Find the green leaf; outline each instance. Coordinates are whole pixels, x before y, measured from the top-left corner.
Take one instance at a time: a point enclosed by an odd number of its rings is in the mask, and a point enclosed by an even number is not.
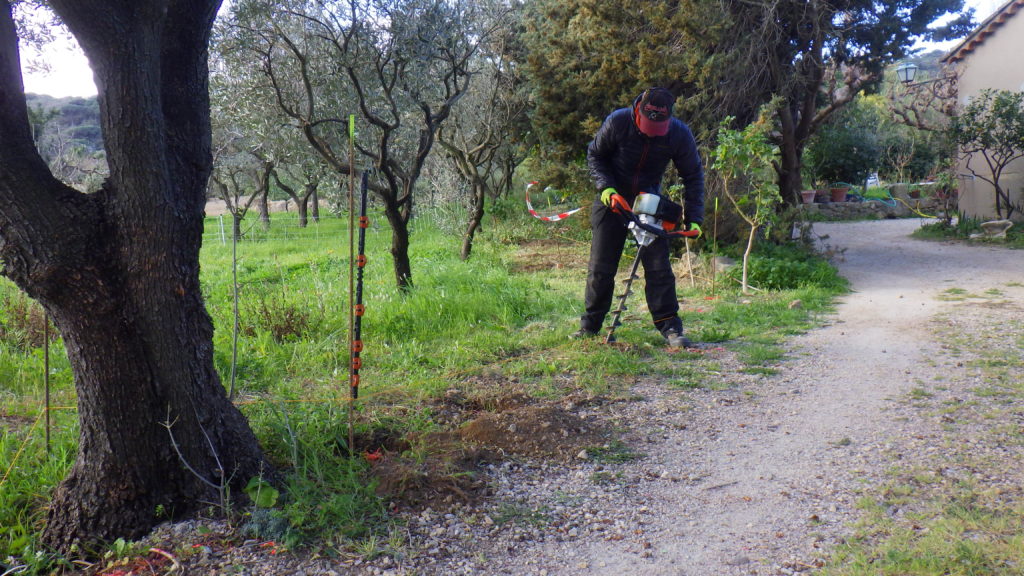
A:
[[[276,489],[260,477],[252,477],[243,491],[250,497],[256,507],[261,508],[272,508],[277,504],[280,494]]]

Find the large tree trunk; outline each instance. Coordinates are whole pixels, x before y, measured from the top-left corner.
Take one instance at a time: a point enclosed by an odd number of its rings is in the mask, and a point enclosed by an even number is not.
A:
[[[185,515],[206,502],[220,502],[225,488],[241,484],[261,472],[261,459],[255,439],[241,413],[229,402],[211,363],[212,325],[201,300],[196,274],[176,274],[160,265],[147,277],[129,275],[117,267],[81,277],[59,300],[43,298],[66,342],[70,361],[75,370],[81,426],[77,461],[52,501],[45,534],[46,543],[66,551],[73,544],[140,536],[154,524],[158,507]],[[125,250],[102,240],[92,247],[96,254],[116,254]],[[166,261],[186,265],[190,258],[165,252]]]
[[[263,160],[263,165],[258,177],[259,213],[260,217],[260,221],[264,231],[269,231],[271,226],[269,202],[270,178],[274,168],[274,163],[268,160]]]
[[[406,290],[412,287],[411,263],[409,257],[409,250],[410,240],[407,222],[409,217],[401,210],[388,197],[382,197],[385,207],[384,212],[392,231],[392,242],[390,251],[393,259],[393,269],[395,274],[397,287],[401,290]]]
[[[306,227],[311,216],[314,222],[318,221],[317,201],[318,202],[316,191],[319,185],[318,181],[307,181],[304,185],[304,193],[298,206],[300,227]],[[310,214],[310,203],[312,200],[312,214]]]
[[[259,199],[258,204],[259,219],[261,226],[264,231],[268,231],[271,226],[271,222],[269,206],[269,190],[263,189],[257,192],[257,195]]]
[[[102,0],[52,0],[51,4],[82,45],[95,72],[110,176],[100,193],[84,196],[55,180],[31,144],[9,2],[0,0],[0,254],[6,266],[3,272],[46,308],[63,335],[75,380],[81,426],[76,463],[51,500],[43,541],[66,552],[76,545],[86,551],[98,542],[141,535],[155,524],[158,507],[180,516],[219,498],[222,486],[232,485],[236,495],[251,477],[271,472],[244,417],[228,400],[213,365],[212,322],[205,310],[198,278],[206,186],[211,166],[206,43],[220,0],[137,0],[119,5]]]
[[[801,203],[802,177],[802,153],[807,136],[805,114],[814,110],[794,113],[794,106],[785,106],[780,106],[777,113],[780,123],[780,130],[781,136],[779,144],[780,158],[776,167],[779,178],[780,194],[785,205],[794,206]],[[801,109],[806,108],[804,103],[800,101]]]
[[[780,148],[780,157],[777,167],[779,182],[780,194],[785,205],[794,206],[801,203],[802,179],[803,181],[801,155],[791,141],[785,141]]]
[[[308,205],[311,194],[315,193],[316,185],[309,182],[304,184],[304,194],[300,196],[296,193],[295,189],[281,180],[275,170],[273,173],[273,177],[279,187],[295,202],[298,217],[297,226],[300,228],[306,228],[308,224]]]
[[[474,239],[476,231],[480,228],[485,212],[485,203],[487,188],[482,179],[478,177],[472,177],[472,205],[469,212],[469,221],[464,236],[461,251],[461,260],[468,260],[471,254]]]

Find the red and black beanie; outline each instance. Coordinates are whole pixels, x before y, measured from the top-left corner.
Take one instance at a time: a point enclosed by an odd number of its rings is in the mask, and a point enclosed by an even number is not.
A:
[[[675,97],[666,88],[654,87],[646,90],[638,97],[634,112],[637,126],[642,133],[652,137],[665,135],[669,129]]]

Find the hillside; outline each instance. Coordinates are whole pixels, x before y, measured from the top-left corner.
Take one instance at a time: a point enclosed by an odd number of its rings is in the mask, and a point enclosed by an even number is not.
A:
[[[48,143],[58,140],[62,143],[62,147],[73,146],[81,146],[87,154],[103,150],[102,136],[99,124],[99,112],[97,98],[67,97],[62,98],[28,93],[26,98],[34,128],[37,132],[36,138],[46,155]]]

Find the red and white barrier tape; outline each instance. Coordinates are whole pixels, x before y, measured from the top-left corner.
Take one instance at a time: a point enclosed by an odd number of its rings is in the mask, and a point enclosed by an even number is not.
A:
[[[550,216],[542,216],[536,212],[531,203],[529,194],[530,188],[540,183],[536,181],[534,181],[527,184],[525,196],[528,209],[531,215],[543,221],[554,222],[567,218],[581,209],[580,207],[569,211]]]

